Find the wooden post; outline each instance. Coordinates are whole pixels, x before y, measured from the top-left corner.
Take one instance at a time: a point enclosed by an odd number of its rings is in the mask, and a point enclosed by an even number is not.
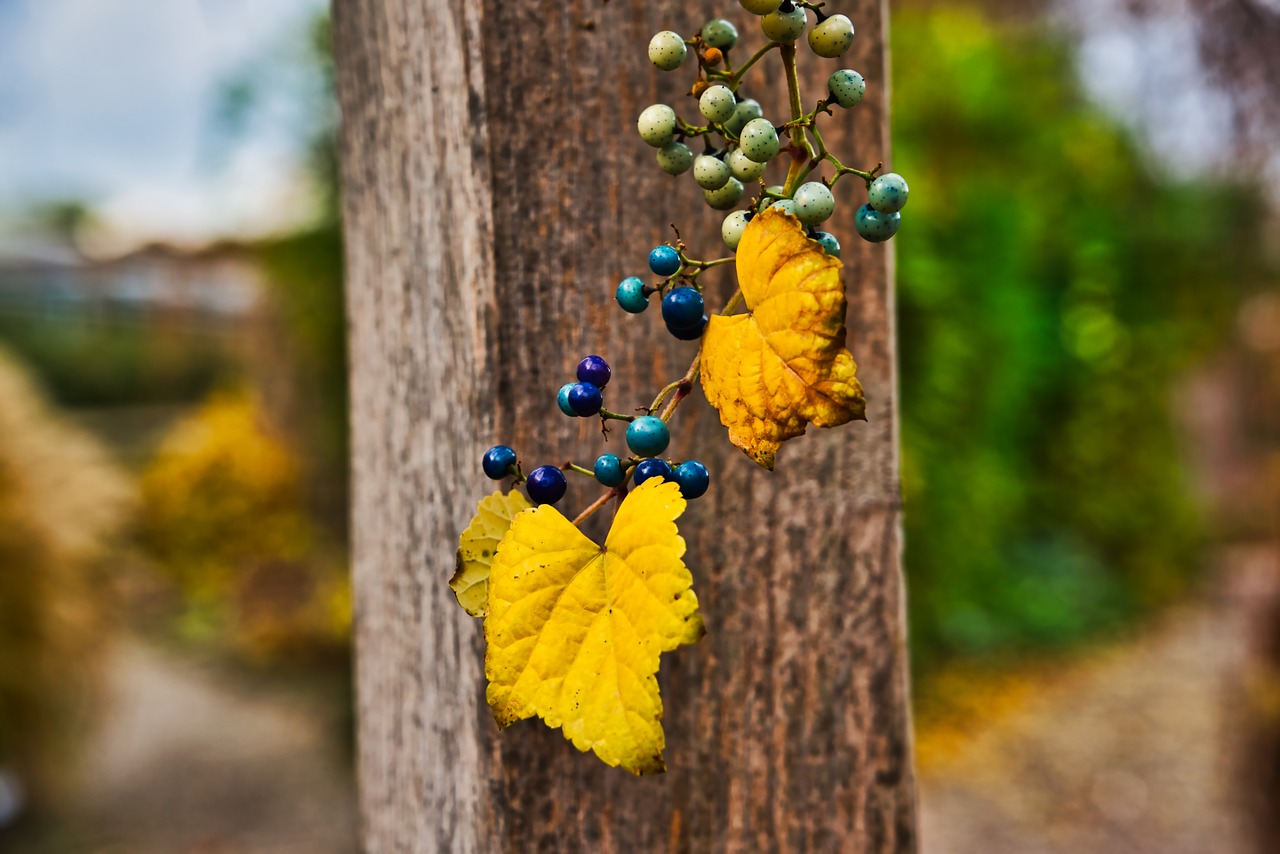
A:
[[[482,626],[459,610],[448,588],[457,536],[490,486],[478,470],[482,450],[499,441],[513,445],[527,465],[591,459],[601,450],[598,425],[559,417],[553,396],[583,354],[601,352],[615,368],[608,399],[616,410],[638,406],[687,367],[694,345],[671,340],[653,314],[626,316],[612,302],[612,289],[625,274],[644,273],[646,252],[677,224],[695,256],[720,255],[719,222],[690,178],[664,176],[635,132],[635,116],[650,103],[663,100],[693,118],[689,69],[665,76],[646,61],[647,39],[661,28],[690,33],[715,14],[735,21],[748,48],[761,42],[757,21],[732,2],[483,0],[335,0],[334,17],[340,103],[351,346],[359,771],[364,845],[371,851],[795,851],[910,852],[916,847],[902,584],[891,250],[857,240],[851,223],[862,190],[843,184],[832,228],[845,246],[849,341],[867,391],[869,423],[810,433],[783,448],[776,473],[763,472],[732,446],[699,392],[678,414],[672,454],[703,459],[713,473],[712,490],[681,521],[709,636],[663,658],[668,774],[640,780],[575,751],[559,734],[532,720],[499,734],[483,700]],[[840,64],[800,52],[806,103],[818,98],[835,67],[859,68],[871,83],[867,102],[830,120],[823,135],[846,162],[868,167],[887,157],[886,0],[836,0],[859,28],[855,46]],[[785,115],[785,86],[773,56],[769,77],[744,88],[774,116]],[[584,483],[572,485],[565,508],[578,510],[597,495]],[[713,293],[732,291],[728,268],[720,279]]]

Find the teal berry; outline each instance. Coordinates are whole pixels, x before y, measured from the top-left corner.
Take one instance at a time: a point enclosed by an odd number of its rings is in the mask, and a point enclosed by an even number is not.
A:
[[[851,108],[862,101],[866,91],[866,82],[859,72],[848,69],[842,69],[833,73],[828,81],[828,91],[837,104],[844,108]]]
[[[747,11],[758,16],[764,16],[777,10],[782,4],[784,0],[739,0],[741,6]]]
[[[721,231],[723,241],[730,250],[736,252],[744,231],[752,216],[750,211],[740,210],[729,214],[723,221]]]
[[[649,254],[648,263],[651,270],[654,274],[665,277],[669,277],[675,274],[680,268],[682,264],[678,252],[672,247],[664,244],[654,247]]]
[[[482,469],[487,477],[493,480],[499,480],[511,473],[517,462],[517,456],[514,450],[508,446],[500,445],[489,448],[482,460]]]
[[[754,119],[763,117],[761,105],[754,99],[747,98],[738,100],[733,116],[725,124],[725,128],[731,135],[738,136],[747,123]]]
[[[711,47],[726,50],[731,48],[736,44],[738,33],[735,26],[729,21],[717,18],[709,20],[703,27],[701,31],[701,36],[704,42]]]
[[[868,202],[872,208],[883,214],[892,214],[901,211],[907,202],[909,195],[909,186],[903,177],[895,173],[889,173],[878,177],[871,184],[868,194]]]
[[[715,210],[728,210],[734,207],[742,197],[744,193],[744,185],[737,179],[731,177],[725,185],[717,190],[704,190],[704,197],[708,205]]]
[[[767,168],[767,163],[757,163],[749,158],[739,149],[735,149],[726,156],[725,161],[729,166],[733,177],[743,181],[754,181],[760,178],[765,172]]]
[[[617,287],[615,297],[620,307],[625,311],[632,314],[638,314],[644,312],[649,305],[648,296],[644,291],[645,285],[643,281],[637,277],[632,276],[623,280]]]
[[[676,466],[670,479],[674,481],[679,486],[681,494],[685,499],[696,499],[705,494],[709,486],[709,474],[704,464],[695,460],[690,460]]]
[[[626,471],[619,457],[613,454],[606,453],[597,458],[593,467],[593,472],[596,479],[601,485],[608,487],[620,486],[626,479]]]
[[[539,467],[530,473],[526,482],[526,491],[530,499],[539,504],[555,504],[564,496],[567,486],[567,481],[562,471],[555,466],[545,465]]]
[[[899,228],[901,217],[900,213],[884,214],[874,209],[868,204],[864,204],[857,212],[855,218],[855,228],[860,236],[870,242],[877,243],[886,241],[894,236]]]
[[[713,155],[704,154],[696,157],[693,166],[693,176],[698,185],[705,190],[717,190],[726,185],[732,176],[729,166],[721,159]]]
[[[655,104],[646,108],[640,115],[637,121],[637,128],[641,137],[647,144],[656,148],[662,148],[668,145],[673,140],[677,125],[676,113],[670,106],[663,104]]]
[[[837,258],[841,258],[841,248],[838,240],[835,236],[828,232],[822,231],[816,231],[810,237],[819,243],[827,254]]]
[[[848,16],[838,14],[829,17],[817,24],[808,34],[808,42],[813,52],[819,56],[827,58],[835,58],[843,55],[852,43],[854,36],[854,27]]]
[[[573,408],[570,401],[569,394],[575,383],[567,383],[560,388],[557,394],[557,404],[562,413],[570,417],[578,417],[578,413]]]
[[[647,480],[656,477],[665,480],[670,480],[673,475],[672,467],[666,462],[660,459],[650,458],[640,461],[635,468],[634,481],[637,487]]]
[[[776,130],[770,122],[763,118],[756,118],[747,123],[740,136],[739,148],[747,158],[757,163],[766,163],[778,153],[780,145]]]
[[[761,28],[765,35],[773,41],[783,43],[791,43],[797,40],[802,33],[807,22],[806,12],[804,8],[795,6],[788,2],[784,2],[779,9],[764,16],[761,21]],[[789,5],[791,9],[785,11]]]
[[[830,189],[824,184],[820,182],[806,182],[797,189],[793,197],[796,217],[804,224],[808,226],[814,226],[828,219],[834,211],[834,198]]]
[[[670,31],[662,31],[653,36],[648,47],[648,56],[653,65],[664,71],[671,71],[680,67],[686,58],[687,48],[683,38],[677,33]]]
[[[727,86],[717,84],[708,87],[699,98],[699,110],[708,121],[716,123],[724,123],[732,117],[736,110],[736,100],[733,93]]]
[[[670,435],[667,424],[660,418],[653,416],[641,416],[634,419],[628,426],[626,432],[626,442],[631,451],[640,457],[652,457],[663,453],[669,445]]]
[[[672,140],[656,152],[656,160],[661,170],[672,175],[679,175],[689,170],[693,164],[694,156],[690,148],[685,143]]]

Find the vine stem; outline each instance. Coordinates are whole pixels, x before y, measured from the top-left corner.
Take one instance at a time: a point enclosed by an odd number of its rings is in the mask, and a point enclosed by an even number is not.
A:
[[[604,507],[613,497],[621,497],[625,491],[622,487],[613,487],[602,495],[592,504],[583,510],[572,522],[576,527],[600,509]]]
[[[792,146],[807,153],[811,159],[813,155],[803,124],[796,124],[804,118],[804,114],[796,65],[796,46],[792,43],[781,45],[779,49],[783,62],[787,85],[791,117],[790,138]],[[788,198],[793,193],[806,161],[793,158],[784,185],[784,193]]]
[[[741,82],[743,75],[757,62],[766,55],[769,51],[779,47],[778,43],[770,41],[768,44],[758,50],[740,67],[733,73],[730,78],[731,84],[730,88],[736,93],[736,89]]]

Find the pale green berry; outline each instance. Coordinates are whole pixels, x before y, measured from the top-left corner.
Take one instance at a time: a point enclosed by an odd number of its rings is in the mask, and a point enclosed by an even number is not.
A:
[[[837,258],[841,258],[841,248],[838,239],[829,232],[817,231],[812,234],[811,238],[817,242],[822,247],[826,254]]]
[[[717,210],[728,210],[735,206],[742,197],[744,192],[744,184],[732,176],[722,187],[716,190],[704,190],[704,198],[709,206]]]
[[[672,141],[656,152],[658,166],[665,172],[672,175],[678,175],[687,171],[692,166],[694,159],[692,152],[688,146],[682,142]]]
[[[767,168],[767,164],[754,162],[739,149],[735,149],[725,158],[734,177],[744,181],[755,181],[764,174]]]
[[[907,202],[909,194],[909,186],[903,177],[895,173],[888,173],[876,178],[871,184],[868,194],[868,202],[872,208],[883,214],[889,214],[901,211]]]
[[[824,184],[820,182],[806,182],[797,189],[793,197],[795,204],[794,213],[803,224],[810,226],[817,225],[830,217],[834,210],[834,198],[830,189]]]
[[[704,154],[695,158],[693,166],[693,175],[696,182],[705,190],[717,190],[725,186],[732,177],[730,169],[724,161],[712,155]]]
[[[699,110],[708,121],[716,123],[723,123],[734,115],[736,107],[736,100],[731,90],[723,85],[717,84],[708,87],[701,95],[699,101]]]
[[[774,196],[781,196],[784,190],[784,185],[770,185],[765,188],[767,193]]]
[[[701,30],[701,38],[711,47],[726,50],[733,47],[737,41],[738,35],[736,28],[732,23],[726,20],[717,18],[708,21]]]
[[[647,144],[656,148],[662,148],[672,141],[677,126],[675,110],[664,104],[655,104],[646,108],[640,115],[637,122],[637,127],[640,135]]]
[[[747,158],[758,163],[766,163],[779,152],[780,145],[777,133],[772,123],[763,118],[750,120],[744,128],[740,136],[739,148]]]
[[[766,36],[775,42],[786,43],[791,43],[797,40],[802,33],[807,22],[806,11],[801,7],[793,7],[789,12],[775,11],[763,17],[761,21],[761,27]]]
[[[723,241],[730,250],[736,251],[744,231],[751,218],[751,212],[743,210],[739,210],[728,215],[723,221],[721,232]]]
[[[849,69],[842,69],[833,73],[828,81],[828,90],[839,106],[846,108],[853,107],[862,101],[866,90],[866,84],[861,74]]]
[[[854,27],[848,16],[838,14],[829,17],[815,26],[808,34],[808,42],[814,53],[821,57],[834,58],[842,56],[852,43],[854,36]]]
[[[741,6],[747,11],[753,14],[760,16],[766,15],[777,10],[782,4],[783,0],[739,0]]]
[[[759,103],[753,99],[738,100],[733,116],[725,124],[726,130],[733,135],[738,135],[749,121],[763,116],[762,109]]]
[[[782,199],[773,203],[770,207],[794,216],[796,212],[796,202],[792,199]]]
[[[649,43],[648,54],[650,61],[661,70],[670,71],[679,68],[685,60],[687,53],[687,47],[682,37],[673,31],[663,31],[654,35]]]

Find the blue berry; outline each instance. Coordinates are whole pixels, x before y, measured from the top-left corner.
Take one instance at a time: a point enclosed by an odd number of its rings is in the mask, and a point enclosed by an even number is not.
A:
[[[681,268],[681,262],[677,251],[669,245],[659,245],[650,252],[648,262],[651,270],[657,275],[667,277],[675,274]],[[726,175],[728,171],[726,167]]]
[[[644,481],[657,477],[667,480],[671,479],[673,474],[671,466],[663,460],[654,458],[642,459],[637,465],[634,474],[634,484],[639,487]]]
[[[662,300],[661,309],[663,319],[670,328],[689,328],[699,325],[705,309],[704,297],[695,289],[690,287],[679,287],[671,290]]]
[[[670,433],[667,425],[662,419],[655,416],[640,416],[630,423],[626,431],[626,442],[631,451],[639,456],[646,457],[656,456],[667,449],[670,439]]]
[[[598,355],[589,355],[582,359],[577,368],[576,375],[579,381],[586,383],[591,383],[601,389],[606,387],[611,377],[611,370],[606,360]]]
[[[702,336],[709,321],[707,316],[703,315],[698,324],[690,327],[674,327],[667,323],[667,331],[679,340],[686,341],[696,340]]]
[[[812,232],[811,238],[818,242],[827,254],[837,258],[841,258],[841,248],[838,240],[832,233],[821,231]]]
[[[537,504],[555,504],[564,496],[567,486],[567,481],[562,471],[555,466],[545,465],[539,467],[530,473],[526,482],[526,491],[529,497]]]
[[[637,314],[644,312],[649,305],[648,297],[644,292],[645,283],[637,277],[632,276],[625,279],[618,285],[616,292],[616,300],[622,309],[628,313]]]
[[[593,469],[596,480],[602,485],[608,487],[615,487],[621,485],[626,479],[625,469],[619,457],[613,454],[606,453],[600,456],[595,462]]]
[[[696,499],[705,494],[709,486],[709,474],[704,464],[698,461],[692,460],[682,463],[675,467],[672,479],[679,485],[682,496],[687,499]]]
[[[508,446],[500,445],[490,448],[485,454],[482,461],[483,471],[488,478],[495,480],[501,479],[508,475],[511,469],[517,463],[517,456],[514,450]]]
[[[900,212],[907,202],[909,195],[909,186],[903,177],[895,173],[890,173],[877,177],[871,184],[868,194],[868,204],[882,214],[890,214]]]
[[[569,395],[575,383],[567,383],[559,389],[557,396],[557,404],[562,413],[570,417],[577,417],[578,413],[572,407]]]
[[[868,204],[864,204],[857,212],[855,218],[855,228],[859,235],[869,242],[883,242],[894,236],[898,230],[901,218],[900,213],[884,214],[874,209]]]
[[[601,389],[594,384],[587,382],[580,382],[572,385],[568,393],[569,405],[578,416],[587,417],[597,414],[603,405]]]

